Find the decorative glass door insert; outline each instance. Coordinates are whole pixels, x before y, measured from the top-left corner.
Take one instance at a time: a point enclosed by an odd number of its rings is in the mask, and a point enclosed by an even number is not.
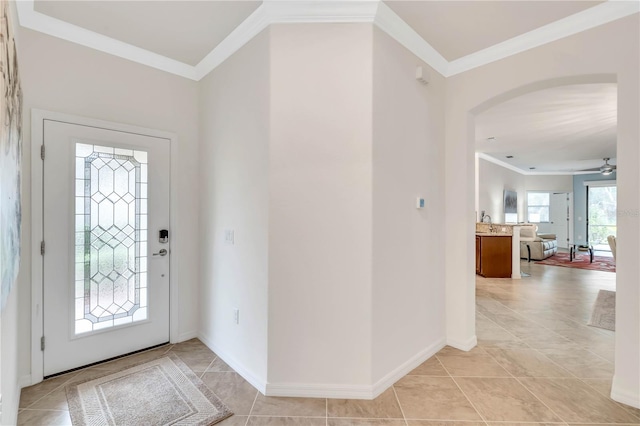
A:
[[[147,319],[147,151],[131,150],[75,142],[75,231],[75,334],[77,335]]]

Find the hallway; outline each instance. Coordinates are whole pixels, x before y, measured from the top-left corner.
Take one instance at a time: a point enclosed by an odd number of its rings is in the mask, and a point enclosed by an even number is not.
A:
[[[479,424],[547,423],[574,424],[640,424],[640,411],[608,399],[613,374],[614,332],[586,326],[599,289],[615,290],[615,274],[609,273],[523,263],[523,270],[532,276],[515,281],[504,279],[477,279],[477,325],[478,347],[467,353],[447,347],[403,378],[374,401],[264,397],[200,342],[195,340],[168,346],[53,379],[23,390],[20,407],[19,425],[62,425],[70,423],[64,387],[71,383],[85,380],[160,356],[169,351],[175,352],[236,414],[218,425],[226,426],[265,425],[307,426],[403,426],[452,425],[461,422],[468,426]]]

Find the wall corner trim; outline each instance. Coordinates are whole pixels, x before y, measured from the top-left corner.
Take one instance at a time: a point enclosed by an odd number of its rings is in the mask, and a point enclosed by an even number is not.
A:
[[[465,351],[469,351],[474,348],[477,344],[477,338],[475,335],[465,340],[461,340],[453,338],[447,338],[447,345],[460,350]]]
[[[640,409],[640,394],[637,390],[633,391],[626,389],[622,388],[620,384],[620,380],[618,375],[614,375],[612,384],[612,388],[610,397],[614,400],[623,404],[628,405],[635,408]]]
[[[376,398],[397,381],[428,359],[434,355],[445,346],[445,339],[442,338],[423,349],[396,368],[391,371],[375,383],[371,385],[359,385],[304,383],[267,383],[265,396],[293,397],[335,398],[344,399],[360,399],[371,400]]]
[[[202,333],[198,333],[197,337],[200,340],[220,358],[261,393],[266,395],[267,384],[266,381],[261,379],[252,372],[250,371],[240,362],[223,349],[215,344],[212,339],[209,338]]]

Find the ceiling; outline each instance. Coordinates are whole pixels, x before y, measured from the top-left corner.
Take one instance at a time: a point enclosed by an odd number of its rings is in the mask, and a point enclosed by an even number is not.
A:
[[[614,82],[605,84],[582,84],[563,86],[542,90],[523,95],[500,104],[476,116],[476,150],[519,170],[526,173],[547,173],[551,172],[572,173],[585,169],[602,166],[604,157],[611,158],[610,164],[616,164],[617,104],[617,86]]]
[[[25,27],[190,79],[198,81],[271,24],[300,22],[309,23],[368,22],[377,26],[445,77],[454,75],[639,12],[640,1],[589,1],[567,0],[539,1],[439,1],[351,0],[179,1],[87,1],[21,0],[16,3],[20,25]],[[535,172],[566,172],[600,166],[604,157],[615,158],[615,85],[586,85],[558,88],[532,93],[497,106],[477,118],[477,150],[504,165],[527,173],[535,166]],[[489,145],[485,139],[493,135],[497,140]]]
[[[502,42],[602,3],[601,1],[392,1],[386,0],[385,3],[401,18],[446,59],[452,61],[498,44]]]

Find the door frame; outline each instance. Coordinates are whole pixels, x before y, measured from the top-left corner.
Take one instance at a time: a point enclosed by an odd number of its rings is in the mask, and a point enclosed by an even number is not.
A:
[[[32,247],[31,254],[32,258],[31,265],[31,385],[41,382],[44,376],[44,354],[41,348],[41,338],[44,332],[43,314],[43,258],[40,252],[41,241],[43,241],[43,189],[43,171],[41,155],[41,147],[44,142],[44,120],[50,120],[117,131],[132,133],[169,140],[171,158],[177,154],[177,137],[176,133],[68,114],[33,108],[31,112],[31,243]],[[170,299],[169,312],[169,334],[170,342],[174,343],[178,340],[179,320],[179,293],[175,284],[177,274],[176,263],[171,255],[169,261],[169,295]],[[170,158],[170,203],[170,229],[174,230],[177,222],[176,208],[171,195],[175,193],[176,177],[176,162]],[[175,247],[176,233],[172,233],[172,246]]]

